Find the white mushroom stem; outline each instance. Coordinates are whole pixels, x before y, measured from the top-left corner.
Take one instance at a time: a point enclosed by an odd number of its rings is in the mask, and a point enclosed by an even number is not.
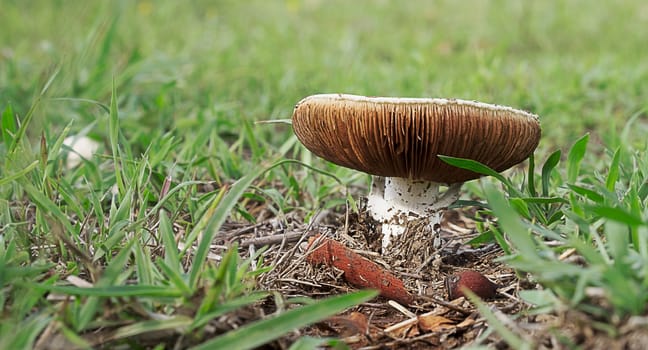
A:
[[[400,235],[405,232],[409,221],[422,218],[429,220],[426,226],[432,234],[436,225],[440,225],[442,214],[442,209],[446,208],[459,198],[459,189],[463,183],[451,184],[443,194],[438,191],[441,184],[427,181],[411,180],[403,178],[391,177],[386,178],[374,176],[371,191],[368,197],[367,207],[370,213],[375,220],[382,223],[383,238],[382,243],[383,250],[387,250],[392,238]]]

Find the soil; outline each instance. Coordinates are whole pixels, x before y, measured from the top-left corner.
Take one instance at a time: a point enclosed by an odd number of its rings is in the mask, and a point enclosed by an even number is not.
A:
[[[322,322],[290,334],[263,348],[274,349],[286,349],[298,338],[305,335],[340,338],[353,349],[451,349],[471,345],[488,345],[497,349],[509,348],[497,333],[492,330],[473,304],[464,297],[449,301],[445,280],[466,270],[479,272],[498,286],[496,297],[484,301],[502,323],[532,348],[545,349],[587,348],[592,349],[643,349],[648,342],[648,318],[622,319],[610,329],[599,324],[588,315],[575,310],[566,309],[536,315],[531,306],[518,297],[519,290],[542,289],[522,273],[517,273],[497,260],[504,254],[496,243],[469,246],[468,241],[478,236],[475,219],[475,209],[455,209],[446,211],[440,228],[436,234],[421,234],[421,230],[411,229],[397,242],[404,242],[389,247],[385,252],[381,251],[380,227],[366,213],[354,214],[344,210],[322,212],[308,225],[296,214],[288,215],[282,222],[274,219],[251,226],[238,226],[230,222],[223,240],[216,243],[228,246],[236,241],[249,251],[270,245],[264,256],[265,263],[274,266],[273,270],[260,278],[259,282],[264,289],[278,291],[286,298],[295,297],[319,298],[355,291],[356,280],[345,277],[344,266],[332,263],[313,263],[307,256],[316,248],[307,243],[316,236],[321,236],[349,249],[349,257],[358,255],[376,264],[383,270],[399,279],[413,298],[408,304],[396,302],[381,296]],[[265,315],[274,312],[274,302],[269,301],[259,306]]]

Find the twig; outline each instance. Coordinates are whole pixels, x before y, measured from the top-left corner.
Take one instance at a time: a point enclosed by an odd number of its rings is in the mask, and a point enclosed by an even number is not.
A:
[[[274,263],[275,267],[277,270],[276,278],[281,278],[285,276],[290,272],[294,271],[298,267],[300,262],[306,258],[304,256],[300,257],[294,262],[290,264],[281,264],[285,261],[289,261],[294,256],[296,251],[300,249],[300,245],[306,237],[313,234],[317,232],[317,231],[312,230],[310,224],[293,248],[280,257],[278,261]]]
[[[435,297],[430,297],[421,295],[417,295],[417,298],[443,306],[455,311],[459,312],[465,315],[469,315],[472,314],[472,311],[463,308],[455,305],[449,302],[439,299]]]
[[[410,318],[415,318],[416,316],[417,315],[407,309],[403,306],[397,302],[393,300],[389,300],[388,303],[389,305],[400,312],[406,316]]]
[[[240,242],[239,247],[244,248],[253,245],[258,247],[263,246],[281,243],[285,240],[285,242],[294,242],[299,240],[303,236],[307,237],[315,233],[313,232],[290,232],[288,233],[271,235],[244,240]]]
[[[264,221],[264,222],[257,223],[253,225],[244,226],[244,227],[230,231],[230,232],[224,235],[224,237],[228,239],[245,234],[250,233],[257,229],[267,225],[271,225],[272,224],[268,221]]]

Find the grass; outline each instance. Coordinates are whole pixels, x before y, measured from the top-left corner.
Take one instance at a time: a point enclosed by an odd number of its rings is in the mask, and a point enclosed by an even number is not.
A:
[[[567,158],[567,178],[562,178],[556,168],[558,164],[549,159],[543,166],[543,183],[552,182],[544,186],[542,196],[536,198],[536,189],[530,180],[538,175],[529,170],[526,186],[520,191],[504,178],[497,179],[504,183],[508,196],[504,196],[500,190],[491,185],[485,186],[485,196],[488,200],[488,209],[484,212],[498,217],[498,225],[483,230],[483,234],[498,237],[498,242],[509,254],[502,259],[519,271],[528,272],[558,298],[552,300],[567,302],[569,307],[581,309],[609,322],[614,318],[619,319],[631,315],[644,315],[648,304],[648,212],[644,203],[648,197],[648,187],[646,147],[627,156],[622,155],[629,150],[619,148],[611,155],[610,166],[604,174],[580,170],[590,135],[586,135],[574,143]],[[589,287],[600,289],[610,305],[607,309],[588,296]],[[583,257],[584,262],[580,265],[565,261],[563,255],[566,251]],[[446,159],[452,163],[485,173],[484,169],[471,163],[461,164],[455,159]],[[551,248],[546,242],[559,243],[558,248]],[[505,231],[507,240],[502,238]]]
[[[542,283],[549,310],[567,306],[593,315],[599,327],[614,332],[614,325],[633,315],[646,315],[648,236],[646,140],[648,99],[647,31],[648,7],[640,1],[628,0],[594,6],[584,1],[535,3],[504,1],[452,2],[358,2],[288,1],[168,2],[43,3],[5,2],[0,17],[0,105],[2,132],[0,147],[0,302],[3,312],[0,327],[0,348],[32,348],[42,331],[60,334],[65,343],[85,347],[99,345],[91,330],[112,328],[111,344],[128,344],[139,335],[165,331],[186,336],[186,346],[209,342],[208,321],[263,299],[276,299],[257,287],[256,281],[267,269],[261,252],[243,260],[234,248],[222,251],[217,260],[209,255],[210,242],[227,220],[251,223],[261,219],[254,206],[263,205],[281,222],[292,212],[310,218],[320,209],[344,207],[347,187],[368,185],[367,176],[328,164],[303,150],[286,124],[255,124],[258,120],[288,119],[295,103],[304,96],[325,91],[374,95],[457,97],[525,108],[542,116],[543,138],[528,173],[515,172],[466,184],[464,190],[487,202],[483,214],[497,216],[497,226],[484,220],[482,241],[496,240],[508,254],[503,261]],[[335,313],[370,296],[362,293],[302,307],[304,315],[320,305],[312,318],[289,321],[299,308],[273,314],[283,333]],[[67,167],[65,137],[84,134],[100,144],[99,152],[72,169]],[[585,260],[583,269],[560,258],[570,249]],[[478,164],[449,159],[462,166],[477,168]]]

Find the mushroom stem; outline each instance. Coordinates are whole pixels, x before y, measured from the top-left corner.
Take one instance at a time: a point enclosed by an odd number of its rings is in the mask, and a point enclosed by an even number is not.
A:
[[[382,244],[383,250],[387,249],[391,241],[391,237],[395,237],[404,233],[407,228],[408,222],[417,219],[424,218],[428,220],[426,227],[432,233],[439,230],[435,228],[440,224],[442,216],[442,209],[446,208],[459,198],[459,189],[463,183],[451,184],[443,194],[439,192],[440,183],[427,181],[411,180],[403,178],[391,177],[386,178],[374,176],[373,179],[371,192],[368,197],[367,208],[374,219],[382,223],[383,240]]]

